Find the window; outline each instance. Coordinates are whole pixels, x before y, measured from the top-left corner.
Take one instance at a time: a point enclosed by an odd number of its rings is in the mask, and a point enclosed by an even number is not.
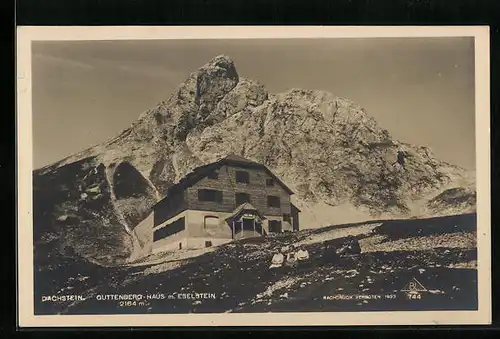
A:
[[[159,229],[154,232],[153,240],[156,241],[167,237],[180,232],[185,229],[185,218],[183,217]]]
[[[208,189],[202,189],[198,190],[198,201],[203,201],[222,202],[222,192],[220,191]]]
[[[268,196],[267,199],[267,203],[268,207],[280,207],[280,198],[275,196]]]
[[[243,225],[242,221],[234,221],[234,224],[232,228],[233,232],[233,238],[235,238],[235,236],[243,231]]]
[[[218,179],[218,175],[219,175],[218,171],[214,171],[216,170],[212,171],[206,176],[210,179],[218,180],[216,179]]]
[[[180,212],[185,208],[184,193],[183,191],[174,193],[169,197],[163,200],[157,205],[154,208],[154,225],[157,226],[169,219],[173,217]]]
[[[245,171],[236,171],[236,182],[239,183],[246,183],[248,184],[250,180],[249,175],[249,173]]]
[[[247,202],[250,203],[250,195],[246,193],[237,193],[235,194],[236,206],[238,206],[242,204]]]
[[[283,221],[291,223],[291,215],[289,214],[283,214]]]
[[[210,241],[205,241],[205,247],[211,247],[212,246],[212,242]]]
[[[204,219],[204,228],[207,229],[217,229],[219,226],[219,218],[216,216],[205,216]]]
[[[274,186],[274,180],[272,179],[266,179],[266,186]]]
[[[180,241],[179,246],[179,250],[182,250],[182,244]]]

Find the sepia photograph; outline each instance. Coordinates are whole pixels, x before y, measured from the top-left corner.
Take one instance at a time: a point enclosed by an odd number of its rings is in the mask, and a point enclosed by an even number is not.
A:
[[[483,27],[366,27],[254,28],[244,27],[178,28],[20,27],[18,54],[18,153],[19,180],[18,223],[19,310],[26,326],[239,325],[458,324],[491,323],[490,248],[488,29]]]

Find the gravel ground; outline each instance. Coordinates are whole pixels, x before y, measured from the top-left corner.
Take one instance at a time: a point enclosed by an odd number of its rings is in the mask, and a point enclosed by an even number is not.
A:
[[[473,309],[477,307],[477,283],[475,235],[463,222],[470,219],[457,217],[452,223],[452,227],[444,227],[441,234],[433,219],[431,230],[425,228],[425,221],[408,220],[407,225],[401,221],[375,224],[361,224],[345,227],[310,230],[274,237],[238,241],[215,248],[198,256],[186,253],[177,256],[165,255],[161,264],[161,255],[137,267],[123,267],[97,276],[91,276],[82,283],[74,279],[58,286],[60,294],[68,290],[85,295],[88,300],[71,304],[49,304],[35,305],[39,315],[57,312],[74,314],[141,313],[274,312],[301,311],[335,311]],[[310,254],[310,261],[305,265],[292,269],[269,270],[270,259],[277,249],[291,243],[304,244]],[[353,235],[361,242],[362,254],[342,258],[332,261],[322,257],[322,241],[336,239],[341,242],[348,235]],[[138,293],[146,295],[163,295],[166,299],[151,299],[132,307],[121,307],[118,301],[98,301],[96,295]],[[405,292],[401,291],[415,277],[427,290],[420,301],[408,300]],[[385,299],[364,299],[332,300],[324,299],[338,294],[384,296]],[[178,297],[183,293],[213,293],[213,299],[188,299]]]
[[[389,242],[386,236],[374,236],[359,240],[363,252],[390,251],[404,251],[427,250],[435,248],[457,248],[472,249],[476,247],[476,232],[459,232],[459,233],[436,235],[417,237],[413,237]]]

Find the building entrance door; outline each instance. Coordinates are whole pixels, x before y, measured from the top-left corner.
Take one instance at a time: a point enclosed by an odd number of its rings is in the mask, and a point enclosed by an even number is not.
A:
[[[246,231],[252,231],[253,233],[254,227],[254,219],[246,218],[244,218],[243,221],[243,230]]]
[[[232,233],[234,239],[239,238],[256,237],[264,234],[262,226],[262,222],[261,218],[257,215],[251,212],[247,212],[238,219],[233,219],[231,222],[231,227],[233,231]]]
[[[255,228],[255,219],[253,218],[246,217],[242,219],[243,225],[243,232],[242,236],[246,238],[247,237],[252,237],[256,235]]]

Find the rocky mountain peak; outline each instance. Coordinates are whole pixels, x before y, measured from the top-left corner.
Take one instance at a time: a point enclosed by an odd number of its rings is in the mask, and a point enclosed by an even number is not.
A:
[[[121,261],[149,242],[150,230],[143,222],[156,202],[163,197],[168,189],[196,167],[216,160],[229,154],[235,154],[265,164],[297,194],[293,198],[301,211],[301,225],[306,228],[370,219],[435,214],[437,206],[446,206],[447,212],[468,211],[475,209],[473,190],[455,189],[461,187],[473,187],[464,170],[436,159],[430,149],[397,141],[360,106],[349,100],[325,91],[293,88],[283,93],[270,94],[262,84],[239,76],[234,62],[226,55],[219,55],[189,75],[167,98],[152,109],[144,112],[132,126],[113,139],[34,172],[35,207],[42,216],[35,224],[39,234],[52,233],[51,239],[60,239],[62,247],[71,247],[80,255],[100,262],[111,263]],[[405,155],[404,167],[397,163],[397,155],[401,150]],[[107,234],[100,245],[93,240],[96,234]],[[347,210],[357,213],[354,220],[353,214],[344,215]],[[67,220],[80,220],[70,225]]]
[[[222,54],[217,56],[216,56],[203,66],[200,68],[203,69],[214,68],[223,69],[237,74],[234,62],[229,56]]]
[[[153,134],[158,135],[165,135],[172,143],[183,142],[189,133],[195,128],[208,125],[207,116],[214,116],[213,112],[221,100],[236,87],[239,82],[239,77],[234,62],[228,57],[224,55],[219,55],[188,76],[186,80],[177,87],[167,100],[160,103],[152,110],[146,112],[141,116],[145,122],[151,122],[147,129],[155,131]],[[170,138],[173,134],[174,138]]]

